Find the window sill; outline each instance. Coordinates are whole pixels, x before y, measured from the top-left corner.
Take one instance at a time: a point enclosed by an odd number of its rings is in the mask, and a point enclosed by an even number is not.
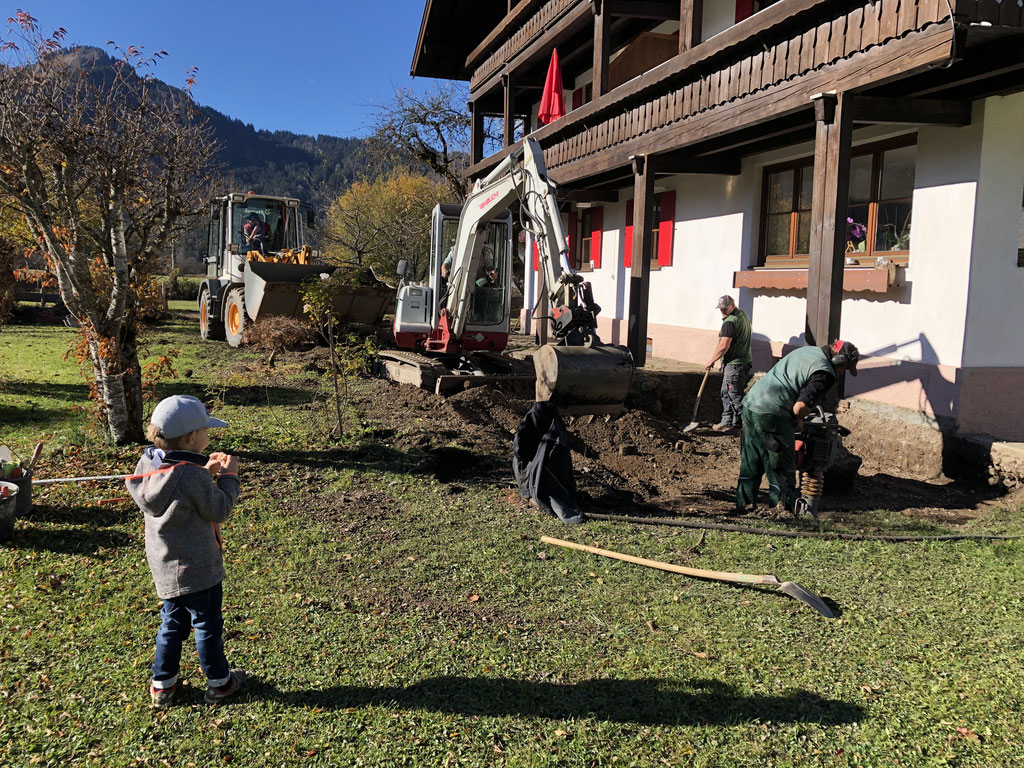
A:
[[[808,270],[804,268],[770,268],[761,267],[734,272],[734,288],[747,288],[757,290],[806,290],[808,286]],[[891,288],[902,284],[902,280],[896,276],[902,272],[893,266],[887,269],[868,267],[848,267],[844,268],[843,291],[850,292],[887,293]]]

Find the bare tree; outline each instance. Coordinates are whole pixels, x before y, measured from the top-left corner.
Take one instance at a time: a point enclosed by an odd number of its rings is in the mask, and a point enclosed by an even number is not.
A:
[[[143,410],[137,332],[140,291],[174,234],[202,211],[216,147],[189,94],[195,70],[189,72],[184,93],[172,91],[147,73],[162,52],[147,58],[139,47],[115,48],[120,57],[111,69],[96,73],[75,65],[61,46],[65,30],[44,36],[31,16],[19,11],[0,41],[0,194],[8,197],[25,216],[58,281],[62,299],[83,330],[109,436],[118,444],[143,440]]]
[[[373,134],[368,141],[384,159],[381,163],[404,164],[414,171],[417,165],[425,166],[445,182],[454,199],[460,202],[466,197],[466,180],[463,173],[469,164],[471,121],[465,107],[468,95],[463,84],[447,81],[436,83],[421,97],[409,88],[397,88],[392,99],[377,106],[377,114]]]

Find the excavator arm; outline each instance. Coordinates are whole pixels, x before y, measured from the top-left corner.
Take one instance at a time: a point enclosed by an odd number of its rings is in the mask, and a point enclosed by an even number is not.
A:
[[[623,348],[602,344],[597,334],[597,316],[601,309],[594,301],[590,285],[568,263],[568,245],[558,209],[554,185],[547,179],[542,150],[537,141],[527,136],[522,146],[513,151],[486,177],[476,182],[467,198],[458,226],[449,281],[450,287],[434,336],[425,343],[428,350],[447,353],[458,351],[470,312],[470,302],[481,259],[488,223],[518,201],[522,226],[534,236],[551,312],[549,319],[556,344],[543,346],[532,356],[536,373],[536,399],[556,403],[564,413],[615,413],[621,411],[635,370],[630,352]]]
[[[458,340],[465,330],[473,286],[473,277],[478,274],[488,222],[519,201],[523,227],[532,234],[538,249],[540,268],[543,272],[545,289],[552,307],[552,327],[555,338],[568,344],[582,345],[596,333],[596,316],[600,309],[593,301],[589,285],[569,266],[567,240],[562,226],[553,184],[547,179],[541,146],[534,139],[527,137],[522,146],[508,156],[486,177],[476,182],[465,202],[456,237],[449,290],[444,311],[449,336]]]

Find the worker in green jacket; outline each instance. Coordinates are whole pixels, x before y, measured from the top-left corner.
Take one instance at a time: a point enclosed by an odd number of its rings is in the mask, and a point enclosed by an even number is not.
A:
[[[718,300],[717,307],[723,317],[718,343],[705,368],[709,372],[718,360],[722,360],[723,379],[721,389],[723,413],[720,423],[711,427],[716,432],[730,433],[741,426],[741,412],[744,393],[752,371],[751,340],[751,323],[748,314],[737,307],[731,295],[724,295]]]
[[[828,347],[805,346],[794,350],[784,357],[760,380],[754,385],[744,399],[742,410],[741,466],[737,490],[737,509],[742,512],[755,507],[762,476],[767,474],[770,500],[773,506],[783,505],[792,512],[798,494],[795,487],[795,432],[802,429],[802,419],[817,402],[821,400],[843,374],[848,371],[856,377],[859,352],[852,343],[840,340]]]

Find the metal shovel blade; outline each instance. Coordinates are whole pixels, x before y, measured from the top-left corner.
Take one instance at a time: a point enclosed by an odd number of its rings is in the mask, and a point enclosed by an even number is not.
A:
[[[699,425],[699,423],[695,421],[692,421],[684,427],[683,426],[682,433],[685,434],[690,433],[696,429]]]
[[[798,583],[794,582],[784,582],[779,587],[782,592],[792,597],[814,609],[827,618],[834,618],[834,613],[822,599]]]

